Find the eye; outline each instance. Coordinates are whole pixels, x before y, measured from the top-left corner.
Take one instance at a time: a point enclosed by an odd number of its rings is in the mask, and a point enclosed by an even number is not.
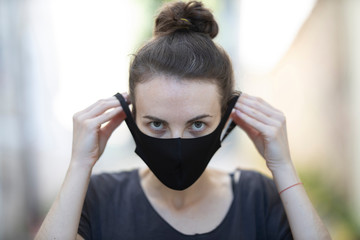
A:
[[[197,122],[192,123],[191,128],[192,131],[197,131],[195,132],[203,131],[205,127],[206,126],[204,122],[199,121],[195,121]]]
[[[154,130],[158,131],[163,129],[164,128],[164,124],[162,122],[158,121],[154,121],[150,122],[150,127]]]

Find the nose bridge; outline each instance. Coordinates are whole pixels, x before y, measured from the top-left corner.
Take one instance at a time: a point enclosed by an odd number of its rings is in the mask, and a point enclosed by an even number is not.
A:
[[[182,127],[178,126],[174,126],[171,130],[171,138],[183,138],[184,136],[183,137],[184,133],[184,129]]]

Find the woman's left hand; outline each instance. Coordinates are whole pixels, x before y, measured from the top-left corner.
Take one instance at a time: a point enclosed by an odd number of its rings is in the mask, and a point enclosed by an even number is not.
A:
[[[288,142],[286,126],[286,119],[283,113],[272,106],[260,98],[243,93],[239,98],[235,106],[231,116],[235,123],[245,131],[255,145],[258,151],[264,158],[268,167],[272,172],[283,166],[291,164],[291,160]]]

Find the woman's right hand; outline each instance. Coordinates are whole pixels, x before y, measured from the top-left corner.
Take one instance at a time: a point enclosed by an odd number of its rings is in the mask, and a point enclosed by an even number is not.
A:
[[[77,234],[83,206],[90,179],[92,168],[103,152],[110,136],[126,117],[119,102],[115,96],[97,102],[85,109],[77,113],[73,117],[73,137],[72,156],[69,168],[59,194],[43,222],[35,238],[36,239],[74,239]],[[128,94],[123,94],[124,98],[128,100]]]
[[[100,100],[87,108],[77,113],[73,117],[73,132],[72,155],[71,164],[78,164],[92,168],[103,152],[107,142],[112,133],[121,123],[126,117],[119,102],[113,95],[112,97],[106,99]],[[123,93],[124,98],[128,100],[128,95]]]

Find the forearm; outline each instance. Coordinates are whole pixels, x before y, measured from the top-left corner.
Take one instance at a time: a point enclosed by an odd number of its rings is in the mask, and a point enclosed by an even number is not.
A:
[[[330,235],[321,220],[308,197],[303,185],[297,185],[290,188],[280,194],[291,229],[294,239],[302,239],[306,240],[315,239],[331,239]],[[300,180],[293,165],[290,164],[272,171],[275,182],[279,191],[300,182]]]
[[[87,190],[91,173],[91,167],[85,166],[84,165],[70,164],[64,181],[60,191],[56,199],[43,222],[40,229],[34,239],[70,239],[74,240],[76,237],[83,204]]]

